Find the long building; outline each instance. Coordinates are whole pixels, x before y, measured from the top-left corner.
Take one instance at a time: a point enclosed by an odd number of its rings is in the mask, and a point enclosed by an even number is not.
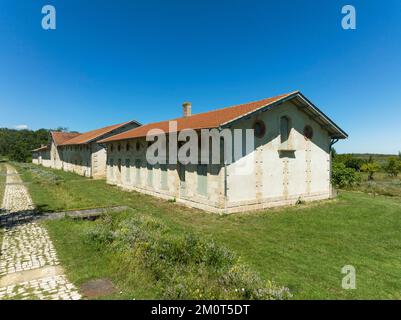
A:
[[[184,104],[183,117],[149,124],[100,140],[107,148],[107,183],[122,187],[127,190],[132,190],[167,199],[173,199],[186,205],[214,212],[227,213],[266,208],[276,206],[293,204],[299,201],[308,201],[326,199],[332,197],[331,174],[331,147],[337,140],[347,138],[347,134],[300,92],[296,91],[286,94],[253,102],[192,115],[190,103]],[[186,164],[169,162],[171,150],[167,150],[168,155],[164,163],[150,164],[147,150],[152,147],[149,137],[151,132],[163,132],[167,134],[167,140],[172,142],[176,135],[192,129],[199,134],[201,130],[214,129],[221,133],[229,131],[235,136],[235,130],[253,129],[254,144],[250,150],[241,151],[241,156],[232,162]],[[225,144],[218,144],[220,154],[226,153]]]
[[[137,121],[132,120],[126,122],[113,125],[83,133],[51,131],[48,144],[32,151],[32,162],[47,167],[73,172],[87,177],[100,178],[105,178],[106,174],[106,161],[107,157],[105,147],[99,144],[98,141],[134,128],[140,125]]]

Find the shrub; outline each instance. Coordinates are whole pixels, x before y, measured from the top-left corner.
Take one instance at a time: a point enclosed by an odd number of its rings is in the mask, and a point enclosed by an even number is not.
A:
[[[142,270],[157,288],[160,293],[160,297],[164,299],[287,299],[291,297],[288,289],[279,286],[271,282],[263,282],[259,276],[246,266],[240,262],[239,258],[231,251],[214,241],[189,232],[181,233],[172,232],[167,226],[155,218],[139,214],[133,214],[132,216],[115,221],[110,221],[111,215],[98,220],[86,234],[84,238],[100,250],[117,250],[119,259],[119,265],[124,268],[123,272],[133,272]]]
[[[335,187],[341,188],[352,187],[360,182],[360,178],[358,174],[355,169],[349,168],[346,167],[345,164],[341,163],[333,163],[332,170],[332,182]]]
[[[395,157],[390,157],[387,162],[383,167],[383,168],[387,174],[388,173],[391,176],[396,177],[401,171],[401,160]]]
[[[86,242],[91,244],[95,246],[99,250],[103,248],[106,244],[111,244],[114,239],[113,233],[111,231],[110,226],[109,226],[105,224],[96,223],[93,228],[89,229],[85,234],[85,238]]]
[[[346,166],[344,167],[355,169],[356,171],[360,171],[363,164],[366,163],[366,160],[365,160],[358,158],[355,157],[350,154],[343,154],[341,155],[337,155],[335,159],[334,157],[334,161],[337,163],[342,163]]]
[[[367,172],[368,174],[368,180],[373,180],[374,176],[374,173],[378,172],[380,170],[380,166],[377,162],[371,161],[369,161],[369,162],[362,165],[361,167],[361,171],[363,172]]]

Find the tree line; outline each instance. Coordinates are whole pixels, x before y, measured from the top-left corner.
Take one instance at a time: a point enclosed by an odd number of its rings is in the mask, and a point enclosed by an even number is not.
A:
[[[352,186],[358,183],[360,180],[359,172],[367,173],[368,180],[374,180],[375,173],[379,172],[379,171],[387,173],[391,177],[397,177],[401,172],[401,152],[399,152],[398,156],[389,156],[379,161],[373,158],[371,155],[367,158],[356,157],[355,155],[349,154],[336,154],[335,149],[332,155],[333,155],[332,178],[334,184],[338,187],[343,187]]]
[[[27,162],[31,161],[32,150],[38,148],[42,145],[48,144],[49,138],[49,133],[52,129],[40,129],[35,131],[31,130],[18,130],[6,128],[0,128],[0,158],[6,158],[13,161],[23,162]],[[51,131],[64,131],[67,129],[61,127]]]

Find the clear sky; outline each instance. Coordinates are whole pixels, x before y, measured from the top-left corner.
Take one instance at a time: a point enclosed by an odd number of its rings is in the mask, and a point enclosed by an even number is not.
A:
[[[26,124],[30,129],[67,127],[71,130],[85,131],[133,119],[146,123],[181,116],[183,101],[190,100],[194,113],[260,99],[295,90],[300,90],[349,134],[349,139],[338,143],[336,147],[339,152],[364,152],[395,153],[401,150],[401,2],[397,0],[376,1],[296,0],[264,1],[240,0],[189,1],[179,0],[106,1],[72,0],[0,0],[0,127],[14,127]],[[41,26],[41,9],[44,4],[54,5],[57,12],[57,29],[44,31]],[[343,30],[341,26],[341,7],[350,3],[356,7],[357,30]]]

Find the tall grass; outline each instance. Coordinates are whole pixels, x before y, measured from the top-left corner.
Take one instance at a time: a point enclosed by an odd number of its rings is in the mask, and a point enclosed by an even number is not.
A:
[[[161,299],[286,299],[292,296],[287,288],[280,287],[271,282],[262,281],[260,277],[240,261],[233,252],[211,240],[202,238],[191,233],[178,234],[172,233],[166,225],[156,218],[136,213],[128,218],[120,220],[110,215],[106,216],[94,223],[93,227],[86,231],[85,240],[100,251],[106,250],[115,253],[121,261],[121,272],[135,272],[139,269],[145,272],[159,293]]]
[[[401,176],[396,177],[392,177],[385,173],[379,172],[374,175],[374,180],[369,181],[367,178],[367,174],[362,174],[362,178],[359,184],[352,189],[357,190],[355,191],[360,191],[374,195],[381,195],[395,197],[401,197]]]

